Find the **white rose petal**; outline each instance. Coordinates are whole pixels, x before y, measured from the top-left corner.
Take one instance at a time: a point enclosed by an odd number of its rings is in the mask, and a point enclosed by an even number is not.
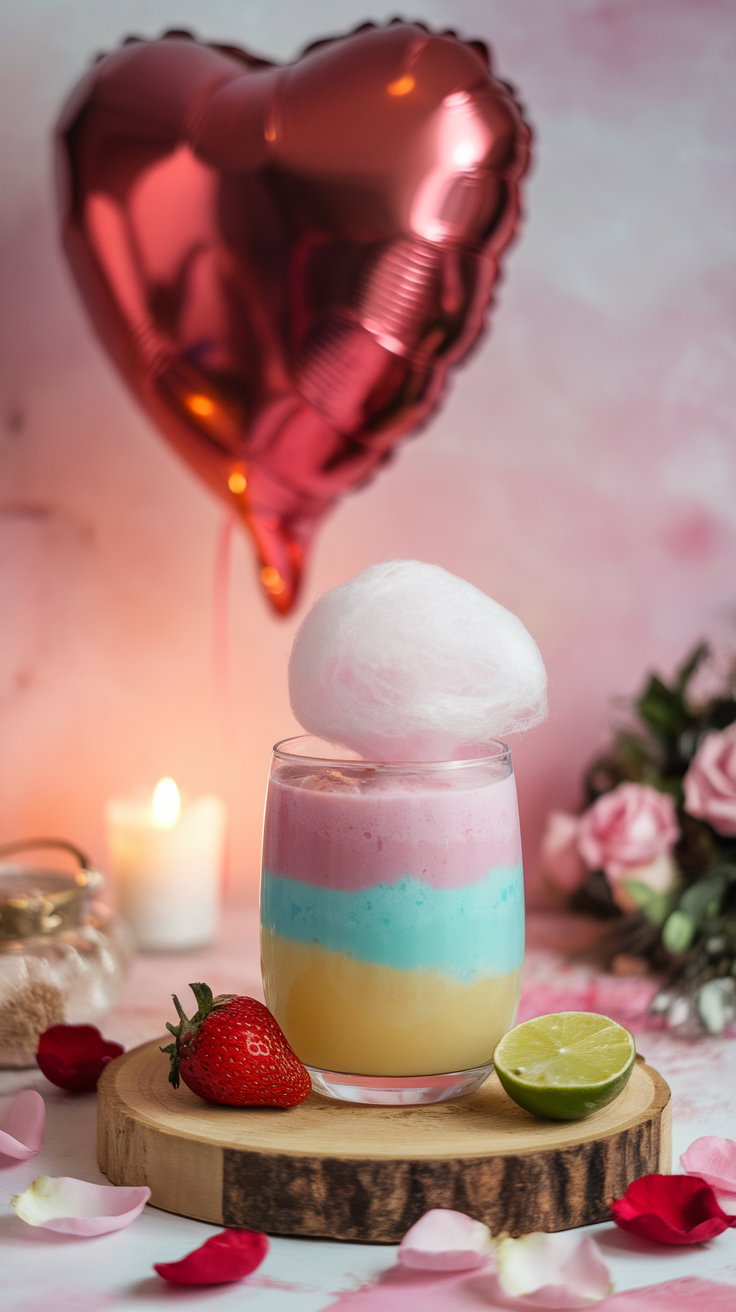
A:
[[[69,1177],[40,1176],[22,1194],[11,1197],[11,1202],[20,1219],[33,1226],[39,1226],[64,1233],[86,1236],[93,1236],[124,1228],[138,1216],[150,1197],[150,1189],[144,1186],[138,1187],[101,1186]]]
[[[580,1237],[570,1232],[551,1234],[535,1233],[516,1239],[504,1239],[497,1244],[496,1255],[499,1282],[505,1293],[512,1296],[529,1298],[529,1306],[540,1306],[576,1308],[587,1306],[602,1299],[611,1292],[612,1286],[609,1271],[594,1240],[589,1236]]]

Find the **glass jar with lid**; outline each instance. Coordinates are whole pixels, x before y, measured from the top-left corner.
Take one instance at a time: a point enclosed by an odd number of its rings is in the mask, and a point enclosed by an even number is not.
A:
[[[62,839],[32,839],[0,846],[0,1067],[21,1067],[34,1065],[39,1034],[56,1023],[95,1023],[111,1008],[121,990],[134,949],[130,930],[98,898],[104,882],[81,850]],[[16,862],[8,858],[45,849],[62,851],[73,858],[76,868],[69,870]]]

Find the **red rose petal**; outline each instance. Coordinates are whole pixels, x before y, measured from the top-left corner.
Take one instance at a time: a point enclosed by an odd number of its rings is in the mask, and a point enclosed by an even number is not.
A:
[[[736,1216],[729,1216],[720,1208],[712,1188],[699,1178],[688,1176],[675,1176],[652,1174],[633,1182],[622,1199],[612,1202],[612,1216],[617,1225],[641,1237],[661,1243],[678,1245],[704,1242],[713,1238],[731,1226],[736,1226]]]
[[[49,1081],[61,1088],[71,1091],[91,1091],[95,1089],[105,1065],[125,1051],[123,1045],[105,1040],[97,1027],[89,1025],[71,1025],[59,1024],[51,1027],[40,1036],[36,1057],[38,1066]]]
[[[182,1285],[198,1285],[219,1284],[237,1281],[252,1273],[263,1261],[267,1253],[269,1245],[268,1237],[264,1233],[244,1230],[227,1229],[208,1239],[198,1248],[179,1261],[171,1263],[155,1263],[154,1268],[161,1277],[172,1283]]]

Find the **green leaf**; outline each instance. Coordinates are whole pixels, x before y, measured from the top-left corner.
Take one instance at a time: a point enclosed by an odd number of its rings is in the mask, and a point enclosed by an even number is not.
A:
[[[667,687],[657,675],[652,675],[649,682],[642,695],[635,703],[639,716],[661,737],[670,742],[678,737],[688,720],[689,715],[680,692]]]
[[[674,954],[679,954],[688,950],[692,943],[695,936],[696,926],[690,918],[680,910],[675,910],[670,914],[665,923],[662,932],[662,940],[667,950]]]
[[[188,1019],[176,995],[171,996],[181,1023],[184,1025],[188,1024]],[[167,1024],[167,1028],[171,1028],[171,1026]],[[175,1033],[176,1031],[172,1029],[171,1032]]]
[[[198,1009],[195,1015],[192,1019],[192,1026],[196,1029],[210,1013],[213,1008],[213,996],[211,988],[207,984],[201,983],[190,983],[190,987],[195,996],[198,1005]]]
[[[711,871],[707,876],[698,880],[689,886],[680,899],[679,907],[694,923],[697,929],[706,918],[714,918],[719,914],[727,886],[736,881],[736,866],[724,864]]]
[[[698,644],[677,672],[674,690],[682,696],[695,672],[710,653],[710,649],[706,641]]]
[[[179,1070],[178,1051],[176,1042],[163,1047],[159,1051],[168,1055],[170,1059],[170,1065],[168,1079],[174,1088],[178,1089],[180,1081],[179,1078]],[[173,1028],[169,1026],[173,1034]]]
[[[736,721],[736,700],[732,697],[713,698],[704,709],[699,717],[699,726],[702,731],[714,730],[721,731]]]
[[[678,894],[677,890],[673,889],[666,892],[655,891],[645,884],[636,880],[622,880],[623,885],[632,899],[651,923],[658,925],[662,925],[676,904]]]
[[[684,911],[694,919],[698,919],[704,915],[707,907],[713,900],[721,896],[725,888],[725,880],[722,875],[710,875],[692,884],[683,894],[680,903],[680,909]]]

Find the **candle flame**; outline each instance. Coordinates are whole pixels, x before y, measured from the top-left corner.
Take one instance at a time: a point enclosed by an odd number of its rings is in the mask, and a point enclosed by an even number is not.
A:
[[[153,810],[156,823],[162,827],[169,828],[175,825],[179,817],[181,806],[181,800],[179,790],[173,778],[165,777],[160,780],[156,786],[153,796]]]

